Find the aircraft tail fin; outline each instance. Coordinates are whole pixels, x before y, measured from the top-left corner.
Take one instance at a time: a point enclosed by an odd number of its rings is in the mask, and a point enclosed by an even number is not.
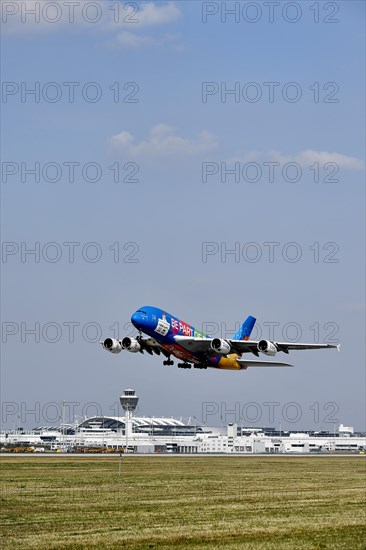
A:
[[[253,328],[257,319],[252,316],[248,316],[247,318],[242,324],[236,333],[233,335],[232,340],[248,340],[251,334]]]

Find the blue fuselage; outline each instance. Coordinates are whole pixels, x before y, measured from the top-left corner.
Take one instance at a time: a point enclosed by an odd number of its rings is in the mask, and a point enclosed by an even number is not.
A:
[[[175,335],[199,338],[206,338],[208,336],[187,323],[159,308],[148,306],[143,306],[132,315],[131,321],[138,331],[142,332],[157,341],[167,352],[184,361],[197,364],[206,364],[209,366],[219,368],[230,368],[230,366],[221,364],[219,363],[226,363],[228,359],[216,354],[208,358],[206,354],[189,352],[174,340]],[[229,359],[236,363],[237,354],[233,354],[233,357]],[[238,368],[233,362],[232,368]]]

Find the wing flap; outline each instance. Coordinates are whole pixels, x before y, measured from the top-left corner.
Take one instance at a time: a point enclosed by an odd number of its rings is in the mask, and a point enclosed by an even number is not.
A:
[[[162,354],[166,357],[169,357],[169,353],[155,340],[151,338],[138,337],[138,340],[140,344],[142,353],[145,351],[151,355],[155,354],[158,355]]]
[[[206,352],[213,351],[211,347],[212,338],[201,338],[195,337],[181,336],[178,335],[174,337],[175,342],[180,345],[187,350],[193,352]]]

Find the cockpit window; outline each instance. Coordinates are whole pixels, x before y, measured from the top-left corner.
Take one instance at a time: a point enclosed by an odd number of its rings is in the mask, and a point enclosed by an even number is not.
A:
[[[146,311],[140,310],[138,310],[137,313],[141,313],[147,315]]]

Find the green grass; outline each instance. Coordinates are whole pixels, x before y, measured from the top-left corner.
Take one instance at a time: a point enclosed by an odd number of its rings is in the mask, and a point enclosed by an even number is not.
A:
[[[172,549],[196,548],[205,549],[353,549],[366,548],[365,511],[365,457],[196,457],[182,456],[122,457],[119,475],[119,456],[69,457],[2,456],[1,527],[3,549],[101,548]]]

